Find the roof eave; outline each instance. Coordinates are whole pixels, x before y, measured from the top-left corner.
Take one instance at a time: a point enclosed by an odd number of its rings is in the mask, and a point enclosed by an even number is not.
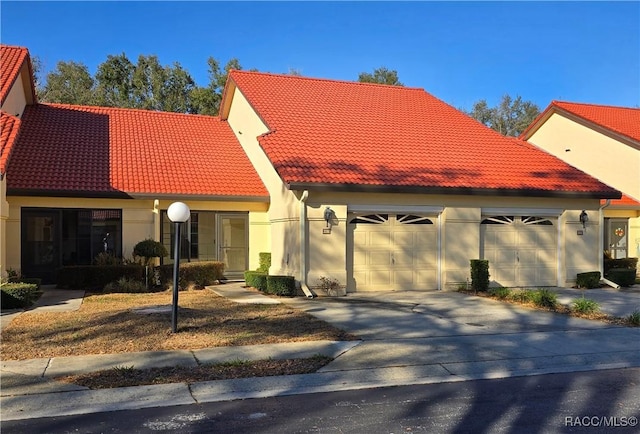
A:
[[[268,195],[245,195],[195,194],[157,193],[132,193],[121,191],[82,191],[60,190],[36,189],[14,188],[7,188],[7,196],[51,197],[88,198],[119,199],[158,199],[181,200],[197,200],[251,202],[268,203],[270,199]]]
[[[333,183],[317,183],[291,182],[286,185],[291,190],[305,190],[347,192],[390,193],[428,194],[433,195],[451,194],[456,195],[487,196],[528,197],[540,197],[586,199],[621,199],[621,193],[615,190],[599,191],[563,191],[525,188],[521,189],[464,187],[437,187],[415,186],[385,185],[343,184]]]

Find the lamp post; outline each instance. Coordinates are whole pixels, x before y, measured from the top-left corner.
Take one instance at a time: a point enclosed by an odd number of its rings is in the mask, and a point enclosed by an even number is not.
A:
[[[181,224],[187,221],[190,216],[190,210],[188,206],[181,202],[174,202],[167,208],[167,215],[170,221],[174,222],[175,226],[174,260],[173,281],[172,321],[172,332],[177,333],[178,299],[178,280],[180,256],[180,234]]]

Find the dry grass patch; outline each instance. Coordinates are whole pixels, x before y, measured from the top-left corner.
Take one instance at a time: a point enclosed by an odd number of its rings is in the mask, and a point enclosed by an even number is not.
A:
[[[6,329],[2,331],[1,351],[3,360],[20,360],[33,358],[182,349],[196,349],[223,346],[230,346],[316,340],[352,340],[356,338],[312,316],[285,305],[261,305],[237,304],[208,290],[180,292],[178,323],[178,334],[171,333],[171,312],[142,314],[134,312],[141,307],[171,305],[171,292],[144,294],[96,294],[86,296],[80,310],[75,312],[49,313],[26,312],[16,317]]]
[[[318,355],[310,358],[279,360],[237,361],[210,365],[203,365],[196,367],[186,367],[182,366],[172,367],[155,368],[140,370],[127,366],[117,367],[112,369],[91,373],[56,378],[56,380],[79,385],[94,389],[100,389],[173,383],[184,383],[191,384],[196,382],[281,375],[289,375],[313,373],[331,361],[330,357]]]

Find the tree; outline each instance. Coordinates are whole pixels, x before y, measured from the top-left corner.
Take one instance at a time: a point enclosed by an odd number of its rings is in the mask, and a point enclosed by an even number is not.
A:
[[[214,57],[209,57],[207,61],[209,68],[209,76],[210,82],[207,87],[197,87],[191,91],[191,99],[193,112],[196,113],[211,115],[217,115],[219,112],[222,95],[230,70],[241,70],[242,68],[237,58],[230,59],[222,70],[219,63]]]
[[[123,52],[120,56],[108,55],[107,60],[103,63],[99,65],[95,76],[97,84],[96,89],[96,98],[97,104],[101,106],[120,107],[135,107],[132,91],[133,85],[133,75],[135,67]]]
[[[46,77],[46,84],[42,87],[38,93],[38,99],[43,102],[51,102],[80,105],[88,105],[93,104],[94,100],[93,90],[94,86],[94,81],[85,65],[71,61],[69,62],[60,61],[54,70],[48,73]]]
[[[381,67],[375,70],[372,74],[364,72],[360,73],[358,79],[359,82],[368,83],[386,84],[388,85],[405,86],[398,80],[398,75],[396,70],[390,70],[385,67]]]
[[[471,111],[464,111],[470,116],[487,126],[506,136],[519,136],[526,128],[540,113],[539,107],[531,101],[523,101],[519,95],[514,99],[506,93],[496,107],[489,107],[485,99],[475,102]]]

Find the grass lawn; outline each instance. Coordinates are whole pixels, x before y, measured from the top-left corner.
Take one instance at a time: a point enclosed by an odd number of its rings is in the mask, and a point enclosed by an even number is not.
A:
[[[26,312],[18,316],[2,332],[0,350],[3,360],[20,360],[36,358],[162,350],[187,349],[317,340],[353,340],[355,337],[305,313],[285,305],[259,305],[237,304],[206,290],[181,292],[179,302],[178,333],[171,333],[171,312],[146,314],[136,313],[136,309],[150,306],[171,305],[171,291],[146,294],[88,294],[79,310],[74,312],[42,313]]]

